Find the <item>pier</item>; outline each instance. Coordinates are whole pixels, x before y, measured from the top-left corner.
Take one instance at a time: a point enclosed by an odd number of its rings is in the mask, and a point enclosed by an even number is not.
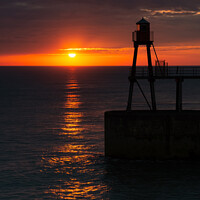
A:
[[[200,160],[200,111],[185,111],[182,106],[182,84],[185,79],[200,79],[200,67],[169,67],[164,60],[161,62],[158,58],[153,42],[153,33],[150,29],[150,23],[143,18],[137,23],[137,31],[133,32],[134,53],[132,67],[128,78],[130,83],[127,107],[125,111],[111,111],[105,112],[105,156],[143,160],[149,159],[151,160],[186,159],[191,159]],[[157,79],[162,80],[168,79],[174,80],[176,87],[176,105],[174,110],[157,110],[156,93],[154,86]],[[134,87],[137,86],[142,94],[150,110],[132,110],[132,102],[134,94]],[[136,67],[138,49],[141,45],[146,46],[148,66],[146,67]],[[148,99],[139,82],[140,79],[147,80],[149,83],[151,98]],[[153,48],[156,58],[156,65],[152,67],[151,48]]]

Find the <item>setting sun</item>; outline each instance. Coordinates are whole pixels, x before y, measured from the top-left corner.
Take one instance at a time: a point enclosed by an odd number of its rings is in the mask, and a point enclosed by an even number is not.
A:
[[[73,58],[77,55],[75,53],[71,53],[67,55],[70,57]]]

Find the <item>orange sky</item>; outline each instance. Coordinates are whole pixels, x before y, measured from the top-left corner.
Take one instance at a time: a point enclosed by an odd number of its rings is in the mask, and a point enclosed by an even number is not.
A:
[[[200,0],[194,0],[187,1],[177,0],[170,1],[158,0],[153,0],[149,1],[143,0],[118,0],[69,0],[65,1],[61,0],[42,0],[38,1],[34,0],[10,0],[1,2],[0,9],[0,65],[3,66],[101,66],[132,66],[133,48],[131,33],[136,30],[136,22],[145,17],[151,24],[151,31],[154,31],[154,45],[160,60],[166,60],[171,66],[176,65],[200,65]],[[139,48],[138,60],[137,65],[145,65],[147,62],[145,48]],[[77,53],[76,57],[71,59],[68,55],[70,53]],[[152,61],[154,65],[155,58],[152,52]]]
[[[72,48],[70,49],[61,49],[54,52],[56,53],[46,54],[38,54],[16,55],[0,55],[0,65],[3,66],[131,66],[133,57],[133,48],[79,48]],[[167,46],[155,47],[160,60],[165,60],[171,65],[198,65],[200,62],[200,56],[199,52],[200,46],[182,46]],[[139,49],[138,56],[137,65],[146,65],[147,63],[146,48],[141,46]],[[152,49],[152,62],[154,65],[155,59],[155,55]],[[72,58],[67,55],[71,53],[75,53],[76,57]]]

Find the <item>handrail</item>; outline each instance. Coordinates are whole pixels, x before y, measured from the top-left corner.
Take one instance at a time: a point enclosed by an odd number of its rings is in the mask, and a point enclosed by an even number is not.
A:
[[[153,76],[162,76],[166,77],[177,76],[190,76],[194,77],[196,76],[200,76],[200,67],[166,67],[166,66],[162,68],[162,70],[159,69],[159,67],[153,67]],[[137,67],[136,73],[136,77],[138,76],[143,77],[147,77],[149,76],[148,67]]]

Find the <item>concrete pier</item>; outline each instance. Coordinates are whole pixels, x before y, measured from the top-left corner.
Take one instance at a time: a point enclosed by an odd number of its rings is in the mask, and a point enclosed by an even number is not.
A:
[[[186,159],[191,159],[200,160],[200,111],[183,111],[179,112],[177,111],[168,110],[164,111],[111,111],[105,112],[105,156],[120,158],[136,159],[141,160],[147,159],[151,160]]]

